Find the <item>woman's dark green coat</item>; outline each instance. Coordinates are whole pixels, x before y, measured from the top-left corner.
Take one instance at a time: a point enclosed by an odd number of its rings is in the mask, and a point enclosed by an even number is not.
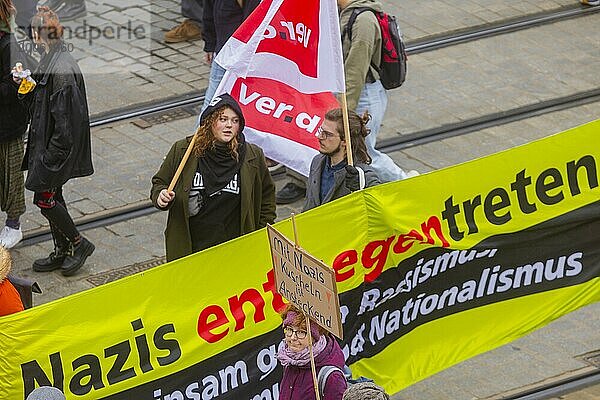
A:
[[[263,227],[274,222],[276,216],[275,195],[275,187],[266,165],[262,150],[257,146],[250,144],[246,144],[246,154],[240,170],[241,188],[241,222],[240,226],[242,235]],[[175,198],[168,208],[169,212],[167,226],[165,231],[166,253],[167,261],[171,261],[193,253],[189,225],[189,215],[188,196],[192,181],[198,165],[198,158],[192,154],[186,163],[178,181],[174,188]],[[155,207],[162,209],[157,204],[157,199],[161,190],[167,188],[188,146],[191,136],[175,143],[171,148],[157,173],[152,179],[151,199]]]

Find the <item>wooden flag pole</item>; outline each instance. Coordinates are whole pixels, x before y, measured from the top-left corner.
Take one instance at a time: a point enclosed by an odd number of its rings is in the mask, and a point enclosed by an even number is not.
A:
[[[311,363],[311,367],[316,400],[320,400],[320,396],[318,384],[318,379],[316,373],[316,368],[313,351],[312,338],[310,326],[310,321],[307,313],[304,314],[306,320],[307,326],[307,333],[309,341],[309,350]]]
[[[317,377],[316,372],[316,367],[314,358],[312,340],[312,336],[310,326],[310,320],[308,314],[304,313],[309,344],[309,350],[311,365],[311,369],[313,378],[313,382],[315,393],[316,400],[320,400],[320,396]],[[291,219],[294,233],[294,237],[295,245],[299,248],[299,242],[296,225],[295,218],[295,213],[291,213]]]
[[[198,135],[198,129],[193,136],[189,145],[181,161],[167,189],[168,192],[174,191],[173,190],[189,157],[194,146],[196,139]]]
[[[352,146],[350,133],[349,122],[349,118],[348,114],[346,93],[344,91],[342,94],[342,104],[343,122],[345,139],[346,145],[346,149],[347,161],[348,165],[354,165],[352,153]]]

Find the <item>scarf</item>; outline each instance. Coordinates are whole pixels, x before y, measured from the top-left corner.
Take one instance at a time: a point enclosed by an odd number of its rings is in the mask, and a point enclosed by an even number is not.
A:
[[[239,156],[237,161],[230,152],[229,147],[227,143],[215,142],[212,148],[208,149],[203,156],[199,158],[199,166],[203,179],[207,196],[211,196],[222,189],[229,184],[234,175],[238,173],[244,160],[246,149],[245,138],[242,132],[239,132],[237,136],[238,144],[238,154]]]
[[[302,367],[310,364],[310,352],[308,347],[299,352],[291,351],[283,339],[283,343],[276,357],[285,368],[290,365]],[[318,341],[313,344],[313,355],[315,359],[325,348],[327,344],[326,335],[321,335]]]

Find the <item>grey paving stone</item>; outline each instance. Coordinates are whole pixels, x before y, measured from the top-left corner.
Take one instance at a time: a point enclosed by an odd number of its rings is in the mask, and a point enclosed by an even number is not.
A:
[[[503,110],[583,89],[599,87],[600,75],[586,72],[600,67],[600,46],[597,36],[591,35],[599,20],[597,14],[587,17],[464,45],[455,46],[438,52],[411,56],[409,62],[409,80],[401,89],[390,92],[390,105],[381,138],[391,137],[464,119],[481,112],[488,106]],[[394,398],[427,400],[479,398],[492,394],[511,385],[515,387],[576,367],[580,362],[571,360],[575,353],[596,348],[600,338],[583,332],[600,332],[597,304],[566,317],[572,322],[551,326],[513,344],[523,350],[507,346],[467,361],[409,388]],[[78,179],[64,185],[67,202],[80,203],[94,193],[93,202],[100,208],[107,209],[147,199],[151,178],[173,141],[188,134],[194,125],[195,116],[142,130],[127,122],[112,128],[93,129],[93,146],[96,174],[90,179]],[[14,250],[16,269],[22,275],[40,280],[45,293],[35,298],[37,305],[92,286],[84,280],[87,276],[164,255],[163,231],[167,213],[158,213],[130,222],[83,232],[97,244],[97,249],[79,275],[66,279],[58,273],[38,274],[30,269],[35,258],[47,255],[53,249],[50,242],[30,247],[18,247]],[[191,85],[180,81],[176,87],[167,75],[159,71],[144,71],[144,76],[129,80],[122,74],[97,74],[99,68],[108,67],[88,46],[78,47],[83,65],[95,69],[86,78],[92,111],[96,113],[205,87],[208,68],[202,64],[202,42],[184,43],[167,46],[159,41],[133,42],[120,47],[123,57],[133,56],[140,66],[155,63],[150,50],[174,49],[172,54],[187,53],[192,58],[175,63],[171,69],[181,68],[198,77]],[[474,157],[530,141],[584,122],[600,117],[600,103],[493,128],[464,137],[453,138],[392,154],[393,158],[406,169],[416,169],[422,173],[463,162]],[[573,5],[573,0],[541,2],[532,0],[479,2],[473,0],[415,1],[394,2],[385,0],[386,7],[395,9],[408,40],[487,21],[496,22],[503,18],[503,6],[527,13]],[[179,21],[161,18],[165,10],[178,10],[179,2],[164,0],[150,7],[155,28],[169,29]],[[48,224],[27,194],[27,212],[23,219],[24,229],[29,230]],[[107,11],[139,6],[134,1],[110,1],[102,2]],[[278,208],[278,218],[284,218],[301,208],[301,202]],[[100,43],[94,48],[105,54],[114,48]],[[433,16],[442,14],[441,10],[452,16],[441,23]],[[147,74],[150,84],[140,85]],[[466,150],[482,143],[479,149]],[[556,341],[570,341],[567,346]],[[278,181],[280,188],[286,181]],[[127,17],[138,17],[126,12]]]
[[[81,215],[90,215],[98,212],[103,210],[103,208],[95,202],[88,199],[83,199],[78,201],[72,202],[71,201],[69,205],[70,209],[74,209],[78,211]]]
[[[145,74],[150,73],[141,65],[154,63],[148,56],[151,51],[167,58],[174,57],[167,61],[178,66],[187,61],[184,55],[176,54],[173,50],[183,50],[186,55],[200,61],[203,55],[202,49],[203,41],[178,43],[167,45],[162,42],[164,32],[178,24],[183,19],[179,14],[180,4],[173,0],[166,0],[149,2],[137,0],[123,1],[108,0],[88,3],[88,14],[85,18],[66,24],[74,29],[84,24],[95,26],[111,26],[115,29],[130,22],[135,25],[140,24],[147,28],[144,32],[155,39],[139,40],[113,40],[97,39],[91,47],[85,40],[74,40],[74,44],[77,49],[76,57],[82,61],[82,68],[86,76],[97,73],[108,74],[106,78],[98,80],[87,79],[91,110],[94,114],[118,108],[125,104],[137,103],[159,98],[160,93],[179,94],[202,89],[206,84],[208,69],[205,65],[197,69],[198,64],[191,62],[183,66],[189,69],[189,74],[174,75],[184,80],[183,84],[174,86],[159,79],[149,79],[158,88],[147,87],[139,88],[139,82],[110,76],[116,72]],[[484,22],[497,22],[513,12],[526,14],[573,5],[572,1],[564,0],[547,2],[529,1],[494,1],[485,3],[461,0],[426,1],[408,0],[400,3],[390,0],[384,0],[385,8],[399,17],[400,24],[408,40],[412,40],[480,24]],[[108,81],[114,82],[128,94],[125,102],[117,101],[107,88]],[[186,84],[195,75],[199,77],[192,87]],[[136,62],[124,61],[123,56],[136,59]],[[102,59],[84,61],[88,57]],[[99,61],[110,62],[114,68]],[[486,13],[486,17],[482,19],[480,13]],[[118,58],[114,53],[123,55]]]

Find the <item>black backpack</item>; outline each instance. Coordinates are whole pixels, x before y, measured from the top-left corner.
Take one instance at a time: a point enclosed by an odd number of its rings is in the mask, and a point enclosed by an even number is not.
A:
[[[404,82],[406,78],[407,68],[407,56],[404,42],[395,16],[390,15],[383,12],[379,12],[367,7],[353,9],[352,13],[342,35],[342,43],[346,33],[351,41],[352,39],[352,27],[356,19],[362,12],[369,11],[373,12],[378,21],[380,27],[382,39],[381,57],[380,66],[370,64],[379,74],[381,82],[385,89],[392,89],[400,87]]]

